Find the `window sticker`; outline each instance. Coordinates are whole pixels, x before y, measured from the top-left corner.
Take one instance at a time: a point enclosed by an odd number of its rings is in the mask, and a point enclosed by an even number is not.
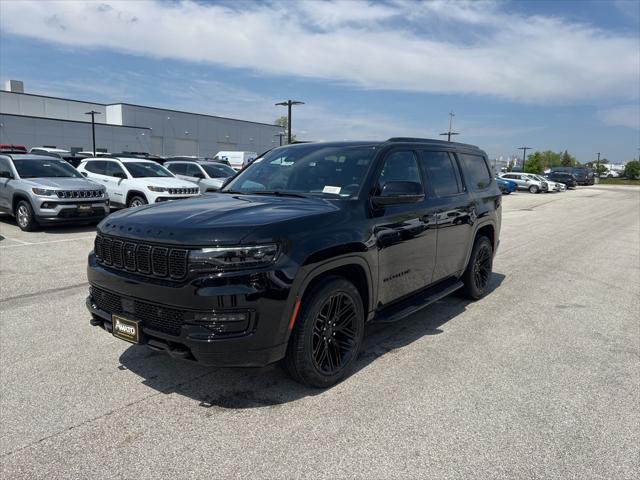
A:
[[[340,194],[341,188],[342,187],[334,186],[324,186],[323,191],[323,193],[336,194]]]

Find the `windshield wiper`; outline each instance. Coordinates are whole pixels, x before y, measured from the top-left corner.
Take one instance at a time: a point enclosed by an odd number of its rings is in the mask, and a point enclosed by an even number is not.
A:
[[[243,193],[253,195],[270,195],[283,197],[308,198],[308,197],[302,194],[296,193],[286,192],[274,190],[262,190],[258,191],[241,192]]]

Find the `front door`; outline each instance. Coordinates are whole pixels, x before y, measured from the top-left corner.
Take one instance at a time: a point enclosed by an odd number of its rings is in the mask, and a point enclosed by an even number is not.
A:
[[[11,178],[7,178],[7,174],[13,176],[12,170],[7,159],[0,158],[0,171],[6,175],[4,176],[0,176],[0,210],[5,211],[10,211],[11,207],[11,196],[9,192],[11,190],[9,184],[13,181]]]
[[[127,200],[125,196],[127,191],[126,185],[127,181],[127,175],[118,162],[112,161],[105,161],[105,173],[102,178],[103,182],[106,186],[109,193],[110,200],[118,204],[125,205]]]
[[[379,302],[384,305],[417,291],[431,283],[435,261],[437,234],[435,208],[426,199],[418,203],[394,205],[374,209],[374,230],[378,251],[378,280]],[[392,181],[407,181],[420,183],[424,187],[424,182],[418,163],[417,153],[411,150],[397,150],[389,153],[384,161],[384,165],[379,175],[376,188],[381,189],[385,183]]]

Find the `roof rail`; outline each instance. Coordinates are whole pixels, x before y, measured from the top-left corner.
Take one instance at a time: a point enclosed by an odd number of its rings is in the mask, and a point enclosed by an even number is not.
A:
[[[421,142],[434,144],[451,145],[455,145],[468,147],[478,149],[480,148],[475,145],[456,142],[451,142],[443,140],[435,139],[424,138],[410,137],[392,137],[387,140],[387,142]]]

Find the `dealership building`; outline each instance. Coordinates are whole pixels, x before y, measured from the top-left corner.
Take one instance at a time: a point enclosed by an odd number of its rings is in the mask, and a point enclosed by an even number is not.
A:
[[[96,150],[103,152],[136,151],[166,156],[181,155],[213,156],[219,151],[250,151],[259,153],[279,145],[279,135],[283,132],[281,127],[263,123],[124,103],[104,104],[24,93],[22,82],[9,80],[5,90],[0,90],[0,144],[25,145],[29,147],[48,147],[65,149],[71,151],[92,151],[91,117],[87,112],[95,111]]]

